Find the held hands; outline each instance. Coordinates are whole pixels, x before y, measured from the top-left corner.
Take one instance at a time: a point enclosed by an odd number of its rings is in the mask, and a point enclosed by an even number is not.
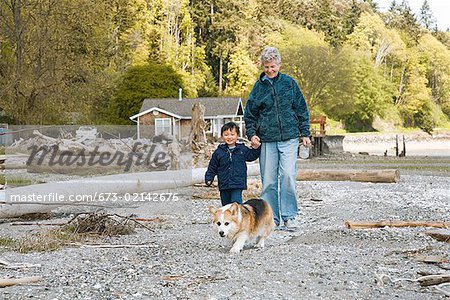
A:
[[[254,135],[253,137],[252,135],[250,142],[251,140],[251,145],[253,149],[255,149],[259,148],[261,144],[260,139],[258,136]]]

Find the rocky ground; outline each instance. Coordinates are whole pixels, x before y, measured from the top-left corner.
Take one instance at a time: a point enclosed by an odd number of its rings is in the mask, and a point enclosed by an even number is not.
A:
[[[298,182],[299,212],[301,226],[298,231],[276,230],[269,238],[263,251],[248,245],[239,255],[229,254],[230,245],[211,231],[207,206],[221,204],[211,188],[197,187],[173,190],[181,195],[178,202],[143,202],[134,208],[117,207],[108,211],[123,215],[134,214],[146,218],[160,217],[162,222],[146,222],[151,231],[140,227],[135,234],[116,237],[95,239],[95,243],[120,245],[134,245],[134,248],[91,248],[79,245],[68,245],[59,250],[21,254],[7,247],[0,247],[1,259],[14,263],[38,264],[34,267],[15,269],[0,268],[0,277],[42,276],[42,281],[32,284],[3,288],[0,295],[2,299],[282,299],[449,299],[435,287],[422,287],[416,282],[403,281],[391,282],[387,276],[393,280],[401,278],[415,279],[425,274],[449,273],[450,244],[434,240],[424,233],[429,228],[346,229],[344,220],[395,220],[450,221],[450,157],[412,157],[400,158],[344,154],[299,161],[299,168],[373,169],[398,168],[401,173],[400,183],[378,184],[354,182]],[[15,226],[13,221],[0,223],[0,238],[22,239],[33,233],[48,230],[54,226]],[[53,219],[33,222],[48,223],[67,222],[70,217],[61,212]],[[446,291],[450,293],[450,287],[446,285]],[[431,259],[434,263],[424,263]]]

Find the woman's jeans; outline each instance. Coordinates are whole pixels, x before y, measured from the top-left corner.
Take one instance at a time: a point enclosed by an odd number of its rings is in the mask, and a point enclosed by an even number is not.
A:
[[[281,220],[286,221],[290,219],[294,219],[298,213],[298,209],[296,193],[296,165],[299,142],[298,138],[280,142],[263,142],[261,146],[260,165],[262,184],[262,191],[261,198],[268,202],[272,206],[274,217],[274,222],[278,225]]]

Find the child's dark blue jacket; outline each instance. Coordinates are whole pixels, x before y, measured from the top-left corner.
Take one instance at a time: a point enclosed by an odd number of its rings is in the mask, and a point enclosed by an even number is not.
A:
[[[246,161],[254,161],[259,157],[261,147],[254,149],[249,148],[241,143],[236,143],[236,147],[231,151],[226,144],[220,144],[213,154],[207,170],[205,174],[205,182],[213,181],[215,175],[218,175],[219,190],[234,189],[247,189],[247,170]]]

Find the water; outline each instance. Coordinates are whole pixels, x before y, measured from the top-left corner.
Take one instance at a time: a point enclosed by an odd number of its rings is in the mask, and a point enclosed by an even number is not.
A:
[[[450,156],[450,140],[440,140],[436,141],[406,141],[406,156]],[[347,142],[344,139],[343,147],[344,151],[353,153],[366,152],[372,155],[383,155],[387,149],[387,156],[395,156],[395,141],[391,142],[367,142],[365,143]],[[399,153],[403,152],[403,142],[399,140]]]

